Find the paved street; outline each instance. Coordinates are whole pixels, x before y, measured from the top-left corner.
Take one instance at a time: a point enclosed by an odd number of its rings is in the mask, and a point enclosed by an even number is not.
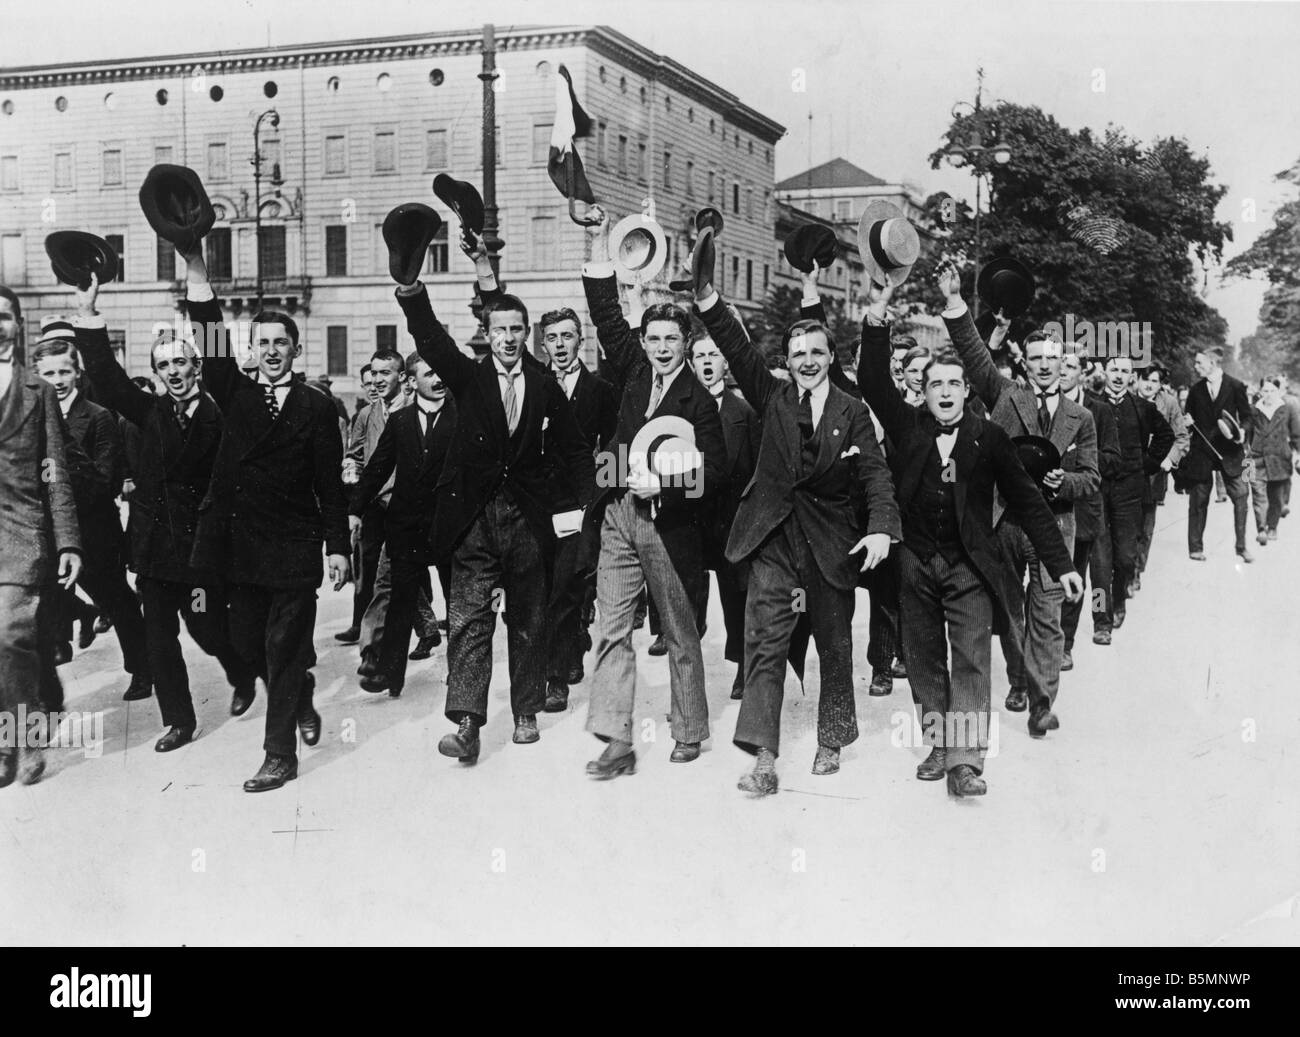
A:
[[[541,743],[513,746],[501,631],[481,762],[471,769],[438,755],[446,648],[414,667],[401,700],[362,693],[355,682],[356,650],[331,640],[347,622],[349,595],[323,592],[317,638],[321,744],[301,751],[300,777],[282,790],[252,797],[239,787],[259,766],[265,699],[234,721],[217,665],[187,642],[201,726],[196,743],[170,755],[151,751],[161,730],[155,701],[125,704],[117,640],[109,633],[62,670],[71,710],[104,711],[103,756],[57,749],[43,783],[0,791],[0,888],[4,890],[7,943],[592,943],[1285,944],[1300,942],[1300,831],[1295,578],[1300,569],[1300,516],[1247,567],[1232,555],[1230,505],[1211,504],[1206,564],[1186,560],[1184,496],[1163,507],[1148,577],[1112,647],[1091,646],[1087,619],[1058,703],[1061,730],[1031,741],[1022,714],[998,713],[998,755],[987,762],[988,797],[958,802],[912,774],[926,750],[894,744],[912,707],[904,681],[888,699],[867,698],[865,594],[855,624],[861,739],[845,751],[840,775],[814,779],[815,702],[788,681],[780,795],[750,802],[734,786],[751,761],[730,743],[737,715],[715,593],[705,645],[715,737],[694,765],[669,765],[667,660],[647,656],[648,632],[639,631],[639,718],[646,734],[636,775],[596,784],[582,772],[600,745],[583,731],[588,698],[580,685],[567,715],[540,717]],[[999,652],[995,648],[994,707],[1007,691]]]

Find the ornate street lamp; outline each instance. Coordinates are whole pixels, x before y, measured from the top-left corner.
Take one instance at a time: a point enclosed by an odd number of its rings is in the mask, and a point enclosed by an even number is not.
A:
[[[255,192],[255,230],[257,311],[261,312],[263,300],[261,217],[261,183],[263,175],[262,167],[265,160],[260,147],[260,132],[263,121],[269,119],[271,128],[278,128],[281,120],[276,109],[270,109],[260,114],[255,122],[254,135],[254,153],[251,163],[254,168]],[[277,195],[284,182],[282,177],[279,163],[273,163],[269,180]]]

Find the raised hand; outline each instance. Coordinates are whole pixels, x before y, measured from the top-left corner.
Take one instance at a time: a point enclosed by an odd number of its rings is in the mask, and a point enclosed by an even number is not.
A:
[[[90,284],[86,289],[74,288],[74,297],[78,315],[85,317],[95,316],[95,305],[99,289],[98,275],[92,271],[90,275]]]

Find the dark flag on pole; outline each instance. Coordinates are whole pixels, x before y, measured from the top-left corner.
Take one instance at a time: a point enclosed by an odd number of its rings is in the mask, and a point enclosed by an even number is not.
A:
[[[565,65],[560,65],[556,79],[556,112],[549,149],[548,174],[562,194],[590,205],[596,202],[588,182],[573,140],[591,136],[592,121],[582,108],[575,95],[570,75]]]

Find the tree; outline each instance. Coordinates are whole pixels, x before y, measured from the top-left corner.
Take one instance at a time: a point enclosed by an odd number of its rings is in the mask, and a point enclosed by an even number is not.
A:
[[[769,359],[779,352],[782,337],[786,329],[800,318],[801,289],[788,285],[776,285],[768,294],[758,315],[747,320],[747,327],[754,341]],[[844,299],[823,295],[822,300],[827,318],[828,327],[841,363],[848,368],[856,367],[856,355],[861,336],[860,325],[846,317]]]

